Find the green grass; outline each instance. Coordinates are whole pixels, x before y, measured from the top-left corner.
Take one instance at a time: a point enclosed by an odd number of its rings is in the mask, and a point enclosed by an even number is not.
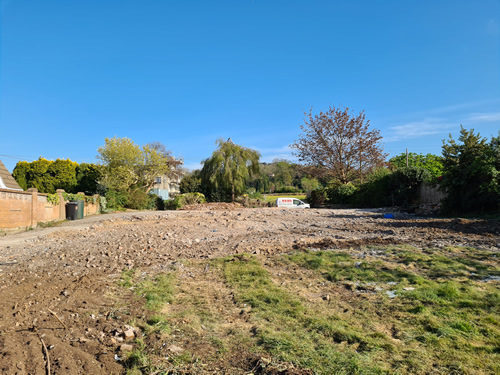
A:
[[[42,222],[38,222],[37,225],[38,226],[42,228],[55,227],[59,226],[63,223],[67,221],[65,220],[61,220],[57,221],[52,221]]]
[[[250,305],[255,324],[254,333],[257,339],[257,351],[266,351],[281,361],[293,363],[300,367],[313,369],[320,374],[348,374],[373,374],[384,373],[383,369],[377,366],[376,352],[377,348],[376,342],[359,331],[333,316],[325,316],[312,309],[308,309],[300,299],[282,288],[273,284],[268,273],[254,257],[246,256],[225,259],[223,266],[223,271],[226,281],[235,289],[235,297],[238,303]],[[362,353],[356,354],[354,349],[339,350],[332,344],[344,341],[354,344]]]
[[[150,317],[146,320],[146,324],[143,326],[143,330],[146,336],[152,333],[171,333],[171,327],[166,316],[161,314],[157,314]]]
[[[376,285],[381,289],[372,297],[376,307],[366,318],[376,325],[382,316],[384,323],[397,327],[399,339],[402,345],[391,345],[395,359],[406,351],[418,362],[418,369],[413,370],[408,359],[400,359],[398,371],[430,372],[434,371],[462,373],[500,373],[500,294],[497,284],[478,281],[489,275],[498,275],[498,263],[491,264],[495,254],[491,252],[461,248],[427,251],[401,249],[393,248],[382,252],[382,256],[360,260],[342,252],[323,251],[313,252],[309,251],[297,252],[285,257],[286,261],[314,271],[322,277],[340,285],[347,280],[354,281],[359,285],[367,284]],[[393,299],[385,299],[384,292],[392,288],[397,296]],[[370,309],[361,301],[359,307]],[[398,283],[388,285],[389,280]],[[392,366],[398,366],[395,360]]]
[[[340,252],[320,251],[307,251],[297,252],[287,257],[289,261],[293,262],[303,267],[320,271],[328,281],[341,281],[384,282],[400,282],[416,284],[422,281],[421,277],[397,267],[388,267],[386,263],[378,260],[368,262],[368,261],[357,259],[348,254]]]
[[[136,269],[124,269],[121,274],[120,277],[119,281],[117,282],[119,286],[123,287],[128,288],[132,287],[134,284],[134,278],[136,277],[137,271]]]
[[[145,343],[142,339],[135,339],[135,347],[133,351],[127,354],[124,360],[124,364],[127,370],[127,375],[146,374],[151,373],[157,369],[153,366],[151,358],[147,351]]]
[[[135,269],[131,269],[122,271],[118,285],[125,288],[132,288],[137,296],[144,298],[144,308],[149,311],[157,312],[144,320],[134,320],[131,325],[141,328],[144,337],[137,337],[134,341],[134,351],[124,355],[123,363],[128,375],[159,373],[168,373],[162,364],[153,364],[151,350],[146,343],[150,335],[155,334],[167,334],[171,332],[171,326],[165,315],[160,312],[167,303],[172,303],[175,291],[175,283],[177,276],[175,272],[155,275],[155,277],[138,279],[139,271]]]
[[[205,272],[206,261],[193,261],[185,268],[174,272],[146,277],[135,269],[122,272],[120,285],[130,289],[143,300],[146,317],[138,318],[134,325],[141,328],[143,335],[136,343],[135,349],[126,359],[129,373],[203,373],[204,369],[216,372],[247,352],[270,359],[266,369],[242,366],[236,373],[279,373],[278,369],[293,366],[297,371],[311,370],[313,374],[487,374],[500,373],[500,297],[499,282],[484,282],[485,277],[499,275],[499,261],[495,252],[470,248],[419,249],[408,246],[389,246],[384,248],[350,249],[331,251],[297,251],[287,254],[268,256],[239,255],[211,260],[209,271]],[[186,349],[180,355],[171,355],[156,344],[174,342]],[[197,277],[182,277],[185,272]],[[167,303],[171,304],[167,312],[164,308]],[[391,299],[388,291],[395,294]]]
[[[138,284],[136,291],[137,294],[145,298],[146,303],[145,304],[146,308],[153,311],[160,311],[164,305],[173,301],[174,287],[174,282],[176,278],[176,273],[159,274],[153,279],[147,279]]]

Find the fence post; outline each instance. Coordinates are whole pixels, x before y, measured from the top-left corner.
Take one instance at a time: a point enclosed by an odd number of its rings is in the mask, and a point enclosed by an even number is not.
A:
[[[65,192],[64,189],[57,189],[56,192],[58,194],[59,198],[59,219],[62,220],[66,219],[65,206],[65,202],[63,194]]]
[[[95,203],[96,207],[95,211],[95,214],[99,214],[100,212],[100,195],[98,194],[94,194],[93,196],[93,200]]]
[[[37,216],[38,194],[38,190],[35,188],[31,188],[27,191],[31,193],[31,211],[30,226],[33,228],[37,226]]]

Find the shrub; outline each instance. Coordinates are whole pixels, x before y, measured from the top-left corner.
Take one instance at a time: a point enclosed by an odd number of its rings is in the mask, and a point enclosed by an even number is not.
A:
[[[110,210],[120,210],[127,206],[128,201],[128,197],[127,196],[124,192],[121,192],[113,190],[109,190],[105,193],[105,197],[107,201],[107,209]]]
[[[180,189],[181,193],[188,193],[199,192],[201,189],[201,179],[199,176],[199,171],[195,171],[189,175],[185,175],[182,179],[180,183]]]
[[[389,176],[388,191],[394,204],[400,206],[407,207],[412,204],[416,203],[417,197],[417,189],[420,183],[431,180],[431,175],[429,171],[422,167],[407,167],[405,168],[401,168],[397,170]]]
[[[164,206],[166,210],[176,210],[180,208],[181,208],[180,203],[180,201],[175,197],[164,201]]]
[[[206,201],[205,196],[201,193],[196,192],[192,193],[181,194],[176,196],[172,199],[165,202],[165,208],[171,210],[181,209],[183,207],[187,205],[198,204],[205,203]]]
[[[364,207],[381,207],[387,205],[388,185],[388,179],[391,172],[384,168],[379,168],[369,175],[366,182],[360,185],[357,192],[352,198],[352,203],[357,206]]]
[[[249,196],[244,196],[237,199],[236,202],[241,203],[243,206],[251,208],[266,207],[270,207],[274,205],[270,202],[267,202],[266,200],[261,197],[262,198],[253,198]],[[256,194],[260,195],[260,192]]]
[[[406,168],[400,168],[392,173],[386,169],[381,169],[370,175],[367,182],[359,187],[359,191],[354,193],[351,201],[356,205],[362,207],[380,207],[393,205],[407,207],[415,202],[417,198],[417,188],[419,184],[430,179],[430,174],[428,170],[420,167],[410,167]]]
[[[205,203],[206,201],[205,197],[202,193],[196,192],[192,192],[194,193],[188,193],[180,195],[182,199],[184,205],[197,204]]]
[[[149,208],[150,202],[150,196],[143,190],[138,188],[133,190],[128,193],[127,207],[133,209],[145,209]]]
[[[327,189],[327,196],[330,203],[342,204],[346,204],[351,203],[353,197],[357,190],[356,186],[350,183],[346,184],[342,184],[335,188]]]
[[[310,196],[309,201],[312,207],[317,207],[322,205],[326,203],[327,197],[326,189],[320,188],[322,189],[317,189],[312,191]]]
[[[104,213],[108,212],[107,206],[107,200],[105,196],[100,195],[99,197],[99,201],[100,213]]]
[[[282,187],[276,190],[275,193],[295,193],[300,192],[300,189],[298,187],[294,186],[282,186]]]
[[[262,194],[260,194],[262,193],[257,191],[255,192],[254,192],[250,194],[248,194],[248,198],[253,199],[263,200],[264,198]]]
[[[165,208],[165,204],[161,197],[155,194],[150,193],[149,196],[149,200],[147,209],[152,210],[164,210]]]

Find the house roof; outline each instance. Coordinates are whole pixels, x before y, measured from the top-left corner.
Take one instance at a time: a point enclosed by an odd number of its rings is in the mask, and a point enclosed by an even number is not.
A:
[[[4,164],[0,161],[0,188],[12,189],[17,190],[23,190],[18,184],[7,169]]]

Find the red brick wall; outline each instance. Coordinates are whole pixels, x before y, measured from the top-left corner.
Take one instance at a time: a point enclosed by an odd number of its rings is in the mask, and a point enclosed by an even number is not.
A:
[[[66,202],[63,198],[63,190],[58,190],[60,200],[59,204],[55,205],[47,201],[47,194],[38,193],[35,188],[25,192],[6,189],[0,189],[0,229],[19,229],[31,227],[36,227],[38,222],[45,222],[61,220],[65,220],[65,206]],[[96,204],[90,203],[85,203],[84,212],[84,216],[93,215],[99,213],[99,205],[97,199]]]
[[[32,194],[28,192],[13,192],[12,190],[0,189],[0,229],[27,227],[31,226],[31,210]]]
[[[38,194],[36,209],[36,218],[37,222],[41,222],[56,221],[60,219],[59,205],[54,205],[48,202],[46,195]]]

